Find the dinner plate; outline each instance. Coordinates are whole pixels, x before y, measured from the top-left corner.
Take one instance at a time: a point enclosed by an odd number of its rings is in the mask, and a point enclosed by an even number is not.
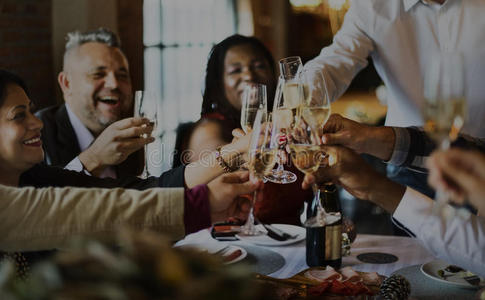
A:
[[[242,241],[257,245],[266,246],[282,246],[291,244],[299,242],[305,239],[306,235],[306,231],[305,228],[293,225],[283,224],[270,224],[273,226],[295,237],[284,241],[279,241],[272,238],[268,236],[265,228],[261,225],[256,225],[257,229],[263,233],[255,236],[249,236],[241,234],[237,234],[236,237]]]
[[[438,275],[438,271],[446,268],[451,264],[444,261],[439,260],[435,260],[430,262],[423,264],[420,269],[423,274],[432,279],[446,284],[460,287],[465,288],[479,288],[485,286],[485,279],[481,278],[481,280],[478,286],[473,285],[469,283],[464,279],[464,272],[460,272],[455,275],[450,276],[445,278],[443,278]],[[447,275],[451,273],[446,272]]]
[[[224,257],[228,256],[239,250],[242,251],[240,255],[234,258],[229,261],[225,261],[224,264],[232,264],[242,260],[247,256],[247,251],[243,248],[239,246],[233,245],[229,245],[221,243],[215,242],[217,243],[205,243],[187,244],[175,246],[184,249],[194,249],[201,252],[206,252],[212,254],[220,255]]]

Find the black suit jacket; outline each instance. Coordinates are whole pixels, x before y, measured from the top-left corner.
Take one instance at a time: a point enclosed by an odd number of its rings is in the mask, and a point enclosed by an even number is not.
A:
[[[47,187],[64,187],[68,186],[79,187],[89,187],[112,188],[120,187],[132,189],[142,190],[155,187],[184,187],[184,166],[178,167],[165,172],[159,177],[150,177],[147,179],[140,179],[133,176],[129,176],[117,179],[107,178],[100,178],[86,175],[82,173],[68,170],[43,164],[38,164],[23,173],[20,178],[19,186],[33,186],[38,188]]]
[[[57,106],[52,106],[41,110],[36,113],[36,116],[42,120],[44,124],[42,131],[42,139],[45,156],[45,161],[48,165],[61,166],[63,167],[81,153],[81,150],[74,130],[68,116],[67,110],[64,104]]]
[[[45,154],[44,158],[44,162],[49,165],[60,167],[64,167],[77,156],[82,152],[67,112],[66,104],[44,108],[35,114],[44,122],[44,127],[42,130],[42,142]],[[143,149],[140,150],[132,154],[121,164],[115,166],[116,174],[122,180],[108,181],[100,181],[80,177],[74,180],[75,175],[68,175],[65,179],[55,178],[58,173],[51,171],[47,177],[53,180],[52,184],[45,182],[41,178],[35,179],[30,175],[29,182],[24,185],[43,186],[82,186],[86,187],[90,186],[109,187],[127,187],[124,178],[129,181],[140,174],[143,169]],[[154,186],[167,187],[184,187],[184,168],[176,168],[163,173],[160,177],[160,182]],[[42,172],[37,172],[37,176],[42,176]]]

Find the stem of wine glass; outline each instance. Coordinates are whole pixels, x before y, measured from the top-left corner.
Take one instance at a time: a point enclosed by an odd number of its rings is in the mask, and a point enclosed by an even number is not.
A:
[[[242,233],[248,235],[255,235],[257,232],[254,222],[254,205],[255,201],[257,198],[257,189],[253,194],[253,198],[251,202],[250,209],[246,222],[241,229],[242,229]]]
[[[433,214],[436,215],[441,215],[445,213],[445,206],[448,204],[449,200],[449,196],[441,187],[437,187],[435,195],[435,199],[436,203],[433,207]],[[451,142],[449,138],[445,138],[440,141],[439,146],[441,150],[448,150],[450,147]],[[450,215],[448,215],[444,217],[453,217]]]
[[[441,141],[440,145],[440,149],[443,150],[448,150],[450,148],[451,142],[449,138],[445,138]]]
[[[276,163],[277,165],[276,172],[281,173],[284,169],[283,164],[281,162],[281,158],[279,154],[278,154]]]
[[[144,164],[142,173],[140,177],[143,179],[147,179],[149,177],[148,170],[148,159],[147,155],[148,153],[147,149],[147,145],[144,145]]]

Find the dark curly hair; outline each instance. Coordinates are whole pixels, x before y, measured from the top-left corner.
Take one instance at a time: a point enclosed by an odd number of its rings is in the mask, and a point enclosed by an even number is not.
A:
[[[25,92],[28,96],[29,95],[26,84],[25,83],[22,78],[15,74],[6,70],[2,69],[0,69],[0,105],[3,105],[5,99],[7,95],[6,94],[6,89],[9,84],[13,84],[18,86],[22,88]]]
[[[273,56],[269,50],[264,45],[261,41],[254,37],[249,37],[241,35],[235,34],[214,45],[209,55],[206,71],[201,115],[217,112],[239,123],[240,114],[228,101],[224,93],[223,82],[224,62],[227,51],[234,46],[249,44],[262,54],[267,61],[270,67],[274,78],[276,78],[276,73]],[[273,93],[268,91],[268,108],[272,108],[273,99],[269,96]]]

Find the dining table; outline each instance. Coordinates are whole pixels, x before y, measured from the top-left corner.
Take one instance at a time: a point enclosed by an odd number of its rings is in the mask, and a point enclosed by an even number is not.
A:
[[[399,274],[405,276],[411,284],[411,299],[473,299],[477,290],[460,288],[444,284],[424,276],[420,269],[421,265],[436,260],[420,243],[417,239],[409,237],[367,234],[358,234],[351,246],[350,255],[342,257],[342,267],[351,266],[355,271],[366,272],[376,272],[381,275],[387,277],[393,274]],[[308,268],[305,251],[305,239],[296,243],[279,246],[269,246],[255,245],[242,240],[238,241],[222,242],[214,240],[210,233],[210,229],[204,229],[186,236],[174,246],[198,245],[206,243],[213,243],[229,245],[236,245],[245,249],[249,255],[239,263],[253,264],[254,272],[282,279],[289,278]],[[360,260],[361,254],[383,255],[393,257],[395,261],[386,263],[378,260],[371,262],[364,262]]]

